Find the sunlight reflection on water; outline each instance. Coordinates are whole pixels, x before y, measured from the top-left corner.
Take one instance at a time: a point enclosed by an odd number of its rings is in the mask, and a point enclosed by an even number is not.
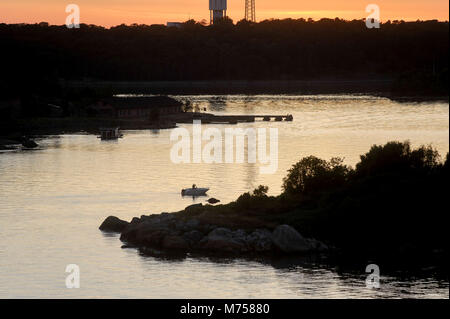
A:
[[[190,257],[178,260],[168,260],[141,256],[133,249],[122,249],[117,235],[103,234],[97,228],[106,216],[114,215],[126,220],[145,214],[179,210],[195,202],[204,202],[205,198],[194,199],[180,196],[180,189],[194,184],[211,188],[209,195],[226,203],[261,184],[269,185],[271,195],[280,193],[282,179],[289,167],[303,156],[314,155],[328,159],[334,156],[344,157],[347,164],[354,165],[373,143],[381,144],[391,140],[410,140],[413,146],[432,143],[443,156],[449,150],[449,108],[447,103],[412,103],[400,104],[383,98],[344,95],[337,96],[177,96],[178,100],[189,99],[196,105],[216,114],[293,114],[294,122],[262,122],[238,124],[239,127],[277,127],[279,131],[279,168],[275,175],[259,175],[258,164],[193,164],[175,165],[170,162],[170,130],[152,131],[124,131],[124,138],[117,142],[102,142],[92,135],[65,135],[39,139],[40,149],[32,152],[15,151],[0,153],[0,297],[53,297],[70,298],[74,297],[211,298],[314,298],[441,297],[448,298],[448,281],[438,281],[432,278],[401,280],[391,277],[382,277],[382,288],[377,290],[366,289],[364,268],[360,276],[342,274],[311,261],[296,261],[264,263],[245,260],[217,260]],[[65,289],[65,266],[70,263],[79,264],[81,271],[81,289]],[[191,130],[191,125],[180,125]]]

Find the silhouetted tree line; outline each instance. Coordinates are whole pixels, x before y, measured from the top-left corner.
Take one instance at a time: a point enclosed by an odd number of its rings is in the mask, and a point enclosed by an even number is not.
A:
[[[242,228],[241,222],[249,217],[262,219],[268,222],[285,223],[295,226],[304,235],[319,238],[340,248],[354,252],[361,257],[369,255],[391,258],[407,255],[416,259],[425,254],[437,253],[447,257],[448,249],[446,223],[449,207],[447,199],[449,188],[449,153],[442,159],[438,152],[430,146],[423,146],[412,150],[409,142],[389,142],[384,145],[374,145],[366,154],[362,155],[355,168],[344,165],[341,158],[333,158],[328,161],[312,156],[303,158],[292,167],[283,181],[283,193],[276,197],[267,197],[267,187],[260,186],[254,192],[241,195],[235,202],[214,209],[225,214],[242,216],[235,224]]]
[[[318,21],[285,19],[281,20],[268,20],[257,23],[241,21],[234,25],[229,19],[210,27],[192,20],[188,21],[179,28],[160,25],[120,25],[109,29],[92,25],[83,25],[78,29],[69,29],[64,26],[50,26],[45,23],[31,25],[21,24],[9,25],[0,23],[1,68],[2,72],[1,83],[3,94],[11,93],[18,87],[22,89],[27,85],[54,94],[60,89],[58,79],[122,80],[144,81],[161,80],[260,80],[389,78],[398,79],[395,89],[418,89],[447,92],[448,76],[448,43],[449,27],[448,22],[428,21],[407,22],[397,21],[383,23],[379,29],[367,29],[363,20],[322,19]]]

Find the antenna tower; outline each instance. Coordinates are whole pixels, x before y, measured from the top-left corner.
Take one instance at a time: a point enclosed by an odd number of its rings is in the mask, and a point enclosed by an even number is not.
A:
[[[245,20],[252,22],[256,22],[255,9],[255,0],[245,0]]]

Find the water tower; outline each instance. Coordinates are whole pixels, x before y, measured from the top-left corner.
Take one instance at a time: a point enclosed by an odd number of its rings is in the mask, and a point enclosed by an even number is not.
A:
[[[210,23],[212,24],[226,17],[227,5],[227,0],[209,0],[210,19]]]

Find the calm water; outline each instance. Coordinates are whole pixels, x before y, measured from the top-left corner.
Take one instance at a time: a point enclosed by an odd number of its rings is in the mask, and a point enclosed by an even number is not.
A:
[[[373,143],[381,144],[391,140],[410,140],[413,146],[432,143],[443,156],[449,149],[449,106],[445,103],[412,103],[400,104],[386,99],[360,96],[180,96],[179,99],[190,99],[199,107],[218,114],[293,113],[294,122],[260,122],[237,125],[241,127],[276,127],[279,131],[279,163],[277,172],[272,175],[259,175],[258,164],[171,164],[170,159],[170,130],[152,131],[125,131],[125,137],[117,142],[102,142],[94,136],[80,134],[46,137],[38,141],[40,149],[32,151],[14,151],[0,153],[0,297],[51,298],[95,297],[156,298],[251,298],[255,297],[280,298],[358,297],[363,298],[390,297],[426,298],[449,297],[448,282],[430,278],[399,278],[384,275],[381,264],[381,289],[372,290],[365,287],[364,266],[360,273],[346,274],[307,260],[287,260],[270,263],[241,260],[217,260],[193,258],[169,260],[141,256],[134,249],[122,249],[118,236],[101,233],[97,228],[107,215],[113,215],[129,220],[134,216],[182,209],[194,200],[180,197],[180,189],[194,184],[211,188],[210,195],[227,202],[261,184],[268,185],[272,194],[279,194],[282,179],[288,168],[300,158],[311,154],[328,159],[333,156],[345,157],[346,164],[354,165]],[[72,263],[80,265],[81,289],[65,289],[65,266]],[[192,125],[182,125],[190,130]],[[215,125],[222,130],[225,125]]]

